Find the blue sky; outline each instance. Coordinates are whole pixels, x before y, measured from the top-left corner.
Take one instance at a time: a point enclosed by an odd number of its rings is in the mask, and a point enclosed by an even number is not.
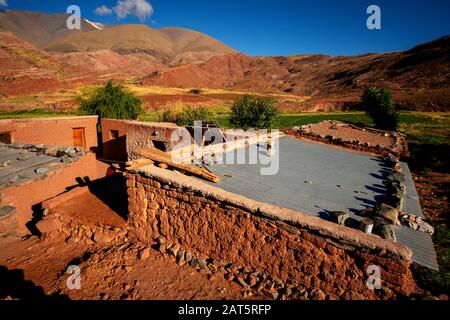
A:
[[[185,27],[206,33],[222,41],[237,50],[252,55],[288,55],[312,53],[321,53],[333,55],[351,55],[372,52],[381,52],[405,50],[418,44],[450,34],[450,0],[369,0],[249,0],[121,0],[125,1],[150,2],[154,13],[143,22],[153,28],[169,26]],[[81,8],[82,16],[90,20],[108,24],[127,23],[140,23],[140,18],[131,15],[119,20],[115,14],[103,16],[95,15],[94,10],[102,4],[111,9],[117,5],[118,0],[6,0],[8,5],[5,9],[21,9],[51,13],[65,12],[68,5],[77,4]],[[369,16],[366,12],[367,6],[377,4],[381,9],[382,30],[367,30],[366,21]]]

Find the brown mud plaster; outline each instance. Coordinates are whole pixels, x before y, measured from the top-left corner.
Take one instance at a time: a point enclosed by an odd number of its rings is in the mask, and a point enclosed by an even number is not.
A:
[[[127,173],[127,184],[129,199],[129,222],[133,238],[152,244],[156,238],[162,237],[203,259],[215,259],[258,270],[264,272],[282,280],[295,280],[303,286],[320,289],[328,296],[343,298],[357,297],[371,299],[387,299],[410,295],[418,291],[410,270],[411,260],[411,251],[407,248],[374,236],[344,226],[340,226],[306,214],[254,201],[239,195],[233,194],[193,178],[152,166],[146,166],[138,173]],[[371,264],[381,267],[382,289],[373,291],[366,286],[367,276],[366,270]]]

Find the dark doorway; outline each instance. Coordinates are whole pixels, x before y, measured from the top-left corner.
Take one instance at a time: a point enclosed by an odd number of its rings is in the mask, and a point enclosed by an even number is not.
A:
[[[12,133],[0,133],[0,142],[7,144],[11,144],[12,143],[11,134]]]

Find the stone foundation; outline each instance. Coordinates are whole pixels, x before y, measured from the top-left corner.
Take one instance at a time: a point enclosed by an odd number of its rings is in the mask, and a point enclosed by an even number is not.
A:
[[[138,173],[128,173],[129,219],[131,238],[151,244],[156,241],[176,250],[180,258],[186,258],[186,253],[200,261],[218,261],[220,265],[236,266],[226,271],[242,278],[245,270],[270,277],[283,284],[271,289],[286,288],[287,284],[296,288],[298,293],[304,288],[312,290],[318,299],[389,299],[408,296],[417,291],[410,269],[411,255],[410,249],[372,235],[367,235],[360,231],[341,226],[301,213],[258,202],[233,194],[190,177],[148,165]],[[367,270],[372,264],[381,268],[382,290],[370,290],[366,284],[368,276]]]
[[[42,207],[44,210],[44,215],[43,219],[36,223],[36,227],[40,234],[39,237],[43,240],[59,240],[63,239],[68,243],[80,243],[86,245],[100,244],[109,245],[127,242],[128,227],[126,223],[110,223],[103,221],[99,218],[91,220],[89,219],[81,219],[68,215],[65,211],[60,209],[60,206],[67,202],[77,200],[81,196],[90,192],[88,187],[78,187],[42,203]]]

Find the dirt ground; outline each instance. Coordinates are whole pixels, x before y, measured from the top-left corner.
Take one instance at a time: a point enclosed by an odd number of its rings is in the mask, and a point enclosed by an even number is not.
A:
[[[436,222],[449,224],[450,211],[449,207],[450,185],[450,174],[432,172],[424,174],[413,173],[413,177],[415,182],[416,188],[421,198],[421,203],[424,215],[429,219]]]
[[[10,238],[0,240],[0,279],[2,283],[0,290],[0,299],[26,299],[35,298],[107,300],[131,299],[135,300],[160,299],[244,299],[243,293],[238,284],[227,282],[224,278],[201,273],[189,266],[181,266],[176,263],[174,258],[164,255],[155,250],[151,249],[148,257],[139,259],[137,254],[137,246],[125,243],[126,249],[118,246],[108,247],[91,247],[63,242],[44,242],[35,237],[24,240]],[[66,273],[68,265],[78,265],[81,269],[81,289],[71,290],[67,288],[67,281],[71,275]]]
[[[66,237],[62,234],[56,236],[39,238],[35,235],[24,239],[12,237],[0,238],[0,299],[61,299],[118,300],[131,299],[135,300],[160,299],[253,299],[257,297],[247,297],[241,286],[236,283],[225,280],[225,274],[219,273],[212,274],[186,265],[179,265],[174,257],[155,250],[150,245],[134,242],[127,237],[106,239],[102,236],[93,236],[94,241],[83,242],[74,236]],[[82,193],[51,210],[85,227],[97,225],[111,225],[127,229],[124,213],[126,197],[117,197],[123,185],[118,178],[90,186],[89,192]],[[70,274],[65,272],[70,265],[79,266],[81,273],[80,289],[69,290],[67,284]],[[115,189],[116,193],[108,192]]]
[[[211,103],[213,100],[203,96],[197,95],[184,95],[178,94],[180,95],[156,95],[144,96],[143,98],[146,103],[148,107],[154,107],[165,106],[175,102],[180,101],[184,104],[200,104]]]
[[[361,143],[367,143],[372,146],[381,145],[386,146],[390,146],[392,143],[392,139],[390,136],[386,136],[382,134],[376,134],[372,132],[362,129],[355,129],[356,127],[347,124],[341,123],[334,124],[325,121],[320,123],[312,125],[308,130],[308,132],[313,132],[318,135],[329,136],[340,138],[345,141],[352,140],[357,140]]]

